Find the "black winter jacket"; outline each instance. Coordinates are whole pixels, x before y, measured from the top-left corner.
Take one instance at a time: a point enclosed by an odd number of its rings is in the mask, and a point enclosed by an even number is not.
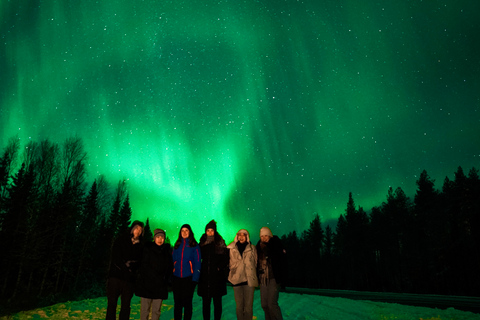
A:
[[[206,234],[202,235],[200,241],[201,257],[202,259],[200,277],[197,292],[199,296],[208,297],[222,296],[227,294],[226,285],[228,273],[229,255],[229,251],[226,246],[224,239],[217,233],[215,233],[214,242],[205,245],[206,238]]]
[[[171,248],[170,244],[166,243],[160,246],[156,245],[153,241],[145,245],[135,288],[135,294],[141,297],[151,299],[168,299],[168,286],[173,270],[173,262]]]
[[[266,245],[267,250],[262,250],[261,241],[258,242],[256,246],[257,250],[258,257],[258,261],[263,258],[265,254],[267,259],[270,262],[275,280],[279,284],[285,287],[287,279],[287,269],[286,252],[282,243],[278,236],[273,236]],[[261,263],[258,263],[257,267],[260,267]]]
[[[132,243],[132,238],[133,236],[130,231],[129,233],[118,237],[113,244],[109,271],[108,276],[109,277],[120,279],[133,283],[135,280],[135,274],[138,268],[139,262],[141,260],[143,245],[141,241],[135,244]],[[137,225],[133,224],[131,230]]]

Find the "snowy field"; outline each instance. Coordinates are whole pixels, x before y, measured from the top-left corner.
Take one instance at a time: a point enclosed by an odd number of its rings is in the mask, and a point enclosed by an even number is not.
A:
[[[419,320],[480,320],[480,314],[456,310],[452,308],[445,310],[422,307],[407,306],[391,303],[376,302],[364,300],[350,300],[350,299],[291,293],[281,293],[279,301],[285,319],[302,319],[355,320],[359,319],[390,320],[412,319]],[[76,319],[105,319],[107,301],[105,297],[95,299],[63,303],[44,308],[21,312],[1,319],[65,319],[69,318]],[[223,299],[223,320],[236,320],[233,290],[230,286],[228,293]],[[169,299],[165,300],[162,309],[161,320],[168,320],[173,319],[173,295],[169,292]],[[264,314],[260,304],[259,290],[255,290],[254,319],[264,319]],[[132,310],[130,319],[140,319],[140,300],[137,296],[132,299]],[[193,320],[202,320],[201,298],[195,295]]]

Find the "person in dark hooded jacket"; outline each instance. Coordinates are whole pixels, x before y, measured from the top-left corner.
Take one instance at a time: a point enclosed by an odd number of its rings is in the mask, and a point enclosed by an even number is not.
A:
[[[106,320],[116,320],[116,310],[119,296],[121,299],[121,307],[119,317],[120,320],[128,320],[130,316],[130,303],[134,293],[134,287],[135,277],[139,262],[141,258],[143,246],[142,241],[144,225],[141,221],[134,221],[131,226],[129,233],[119,236],[115,241],[112,248],[111,260],[108,277],[107,286],[107,305]]]
[[[150,309],[152,314],[151,320],[159,320],[163,301],[168,298],[168,284],[173,271],[173,263],[170,243],[165,243],[166,235],[165,231],[161,229],[155,229],[153,242],[146,243],[144,247],[142,258],[135,287],[136,287],[135,294],[141,298],[140,320],[149,320]]]
[[[226,285],[228,270],[229,256],[224,239],[217,231],[217,225],[213,219],[205,226],[205,233],[201,236],[199,245],[200,245],[202,259],[200,276],[197,293],[202,297],[203,307],[203,320],[210,320],[211,303],[213,298],[214,310],[214,320],[220,320],[222,313],[222,296],[227,295]]]
[[[260,289],[261,306],[264,311],[266,320],[282,320],[283,318],[281,310],[278,303],[280,288],[285,285],[286,275],[286,251],[279,237],[272,234],[271,230],[267,227],[262,227],[260,230],[260,240],[257,245],[258,263],[257,267]]]

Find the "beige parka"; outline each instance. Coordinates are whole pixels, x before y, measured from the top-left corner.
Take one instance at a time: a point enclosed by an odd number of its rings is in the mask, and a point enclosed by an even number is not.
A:
[[[257,256],[256,247],[250,243],[250,239],[248,231],[244,229],[240,229],[237,233],[233,242],[228,245],[227,248],[230,249],[230,259],[229,264],[230,270],[228,278],[228,281],[235,285],[244,282],[248,282],[248,286],[254,287],[258,287],[257,269],[256,271],[257,263]],[[240,253],[236,244],[238,241],[238,233],[242,233],[246,234],[246,238],[248,243],[242,255]]]

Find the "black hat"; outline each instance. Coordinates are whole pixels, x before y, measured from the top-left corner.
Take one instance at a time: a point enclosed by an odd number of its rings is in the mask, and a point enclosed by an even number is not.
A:
[[[217,225],[215,221],[213,220],[212,220],[206,225],[205,230],[206,232],[208,228],[209,229],[213,229],[216,233],[217,229]]]
[[[180,230],[184,228],[186,228],[190,231],[192,231],[192,229],[190,225],[188,224],[183,224],[180,229]]]

